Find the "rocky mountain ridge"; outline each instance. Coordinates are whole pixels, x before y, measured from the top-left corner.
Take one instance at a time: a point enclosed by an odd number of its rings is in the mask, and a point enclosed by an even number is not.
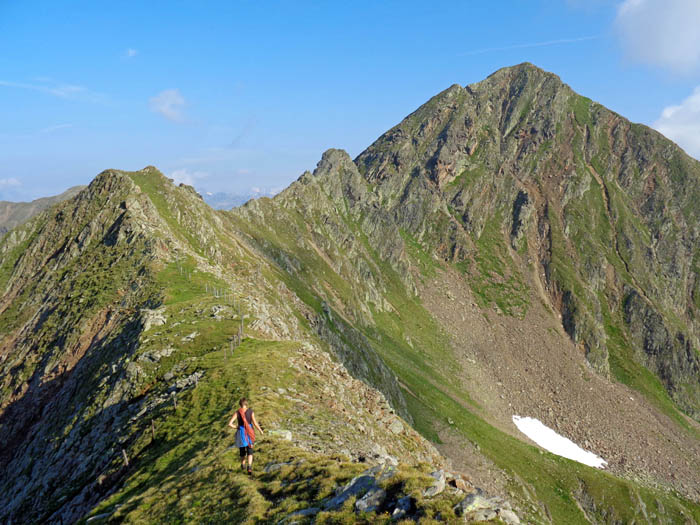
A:
[[[18,202],[0,201],[0,237],[12,229],[22,224],[37,214],[59,202],[72,198],[84,188],[84,186],[74,186],[59,195],[37,199],[30,202]]]
[[[261,198],[229,212],[211,210],[190,186],[175,186],[152,166],[138,172],[106,171],[78,196],[42,213],[0,241],[0,437],[7,445],[0,454],[0,518],[12,522],[93,520],[97,522],[342,520],[389,520],[397,510],[419,521],[512,518],[535,523],[700,522],[700,443],[697,419],[697,277],[693,255],[698,226],[694,197],[699,166],[666,140],[573,93],[554,76],[527,64],[499,71],[481,83],[445,90],[389,131],[354,161],[341,149],[325,152],[314,173],[307,172],[274,199]],[[252,480],[239,473],[225,424],[237,397],[249,396],[264,427],[278,434],[262,440],[257,456],[266,472]],[[513,414],[534,416],[610,461],[609,474],[546,453],[526,443],[510,421]],[[460,483],[432,494],[442,466]],[[362,463],[395,465],[388,479]]]

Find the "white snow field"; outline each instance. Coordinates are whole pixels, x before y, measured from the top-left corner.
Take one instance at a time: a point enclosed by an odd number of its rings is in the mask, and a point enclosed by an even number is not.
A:
[[[537,419],[529,417],[524,417],[513,415],[512,420],[519,430],[533,441],[543,448],[552,453],[581,463],[593,467],[600,468],[604,468],[607,462],[600,457],[593,453],[583,449],[567,438],[560,435]]]

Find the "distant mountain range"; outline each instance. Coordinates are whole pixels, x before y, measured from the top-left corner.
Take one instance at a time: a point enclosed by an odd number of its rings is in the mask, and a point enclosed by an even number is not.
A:
[[[253,198],[268,197],[274,196],[277,192],[266,190],[251,190],[249,192],[241,193],[237,193],[217,192],[215,193],[199,190],[205,202],[215,209],[220,210],[229,210],[242,205]]]

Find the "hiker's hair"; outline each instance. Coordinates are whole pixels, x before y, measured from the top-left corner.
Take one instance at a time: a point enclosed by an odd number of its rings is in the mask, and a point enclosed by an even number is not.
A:
[[[242,408],[245,405],[247,405],[247,400],[244,396],[243,398],[241,398],[239,402],[239,406]]]

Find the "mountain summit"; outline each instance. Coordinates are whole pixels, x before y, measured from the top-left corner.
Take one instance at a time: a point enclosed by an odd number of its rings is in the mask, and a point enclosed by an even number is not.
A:
[[[353,160],[343,150],[327,150],[316,167],[273,198],[258,198],[230,211],[213,211],[190,186],[176,186],[152,166],[134,173],[108,169],[75,197],[47,210],[3,236],[0,247],[0,520],[16,523],[92,520],[100,522],[373,522],[394,519],[458,521],[499,519],[507,523],[592,523],[646,521],[700,523],[700,325],[699,164],[657,132],[633,123],[572,91],[554,75],[523,63],[465,87],[454,85],[428,101]],[[238,398],[249,397],[266,434],[256,450],[256,477],[242,475],[227,424]],[[607,473],[537,449],[512,422],[534,417],[605,461]]]

